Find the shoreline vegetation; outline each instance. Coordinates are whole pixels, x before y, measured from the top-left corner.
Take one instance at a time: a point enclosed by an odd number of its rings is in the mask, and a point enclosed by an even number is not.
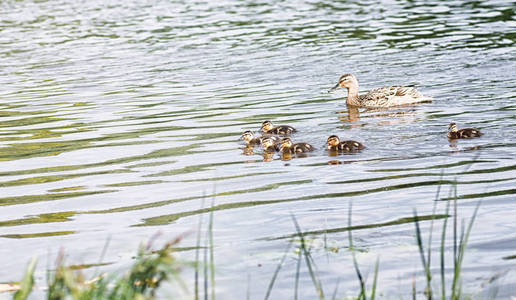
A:
[[[152,240],[139,248],[134,262],[125,274],[101,274],[87,279],[79,269],[66,265],[63,251],[58,257],[55,270],[47,271],[46,297],[53,300],[66,299],[130,299],[147,300],[156,299],[160,286],[174,281],[181,290],[194,294],[187,298],[200,299],[215,299],[215,280],[213,226],[213,211],[209,212],[206,235],[202,237],[203,221],[203,213],[199,217],[195,251],[195,261],[191,263],[178,261],[174,255],[177,245],[183,240],[181,236],[167,243],[158,250],[152,250]],[[440,217],[432,218],[426,244],[420,225],[421,220],[414,209],[415,237],[423,271],[414,276],[412,286],[407,288],[413,299],[447,299],[456,300],[478,298],[463,290],[462,273],[467,244],[480,206],[479,201],[466,227],[463,219],[458,231],[456,185],[452,189],[455,195],[454,200],[447,202],[444,216],[436,214],[437,202],[435,200],[432,215]],[[319,299],[350,299],[350,297],[338,297],[338,283],[332,291],[325,290],[318,274],[318,268],[310,252],[311,248],[295,216],[291,214],[296,233],[292,235],[264,293],[264,299],[271,298],[275,283],[288,255],[294,250],[297,258],[294,288],[292,292],[293,299],[298,299],[301,268],[304,263],[314,288]],[[352,228],[352,203],[348,210],[348,245],[359,286],[356,296],[351,299],[362,300],[373,300],[379,296],[378,275],[381,271],[381,261],[379,256],[374,266],[373,281],[369,286],[356,258],[356,250],[353,244]],[[27,267],[24,276],[20,282],[0,285],[0,292],[13,292],[13,300],[23,300],[29,297],[33,289],[44,289],[35,285],[34,273],[37,261],[32,258]],[[194,269],[194,288],[189,288],[181,278],[181,270],[186,267]],[[442,219],[442,229],[438,247],[433,247],[434,221]],[[432,256],[434,248],[438,248],[438,274],[432,273]],[[417,289],[416,278],[423,275],[425,287],[423,291]],[[446,245],[446,236],[451,229],[452,234],[451,245]],[[379,293],[383,296],[392,296],[402,298],[402,295],[386,295]],[[450,260],[450,254],[453,262],[451,266],[445,263]],[[248,286],[247,299],[250,299]]]

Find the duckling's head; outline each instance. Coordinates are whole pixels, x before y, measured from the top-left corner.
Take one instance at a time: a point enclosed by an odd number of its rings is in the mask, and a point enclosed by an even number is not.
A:
[[[332,92],[338,89],[339,88],[345,88],[358,87],[358,81],[354,75],[349,73],[341,76],[338,83],[329,91]]]
[[[338,136],[334,135],[330,136],[327,140],[327,144],[331,146],[337,146],[340,142],[340,140]]]
[[[449,125],[448,130],[452,132],[457,132],[458,130],[457,126],[455,122],[451,122]]]
[[[292,143],[291,139],[287,137],[288,138],[283,138],[281,141],[281,149],[286,148],[290,148],[292,147]]]
[[[249,131],[246,131],[242,134],[241,139],[247,141],[247,142],[251,141],[254,137],[254,133],[253,132],[248,130]]]
[[[266,149],[267,149],[274,146],[274,142],[273,139],[269,138],[265,138],[262,140],[262,144],[265,150]]]
[[[273,127],[273,125],[271,121],[264,121],[262,124],[261,131],[266,132],[272,129]]]

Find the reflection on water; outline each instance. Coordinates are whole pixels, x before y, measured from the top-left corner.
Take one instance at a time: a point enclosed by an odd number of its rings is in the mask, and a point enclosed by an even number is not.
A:
[[[109,271],[126,265],[137,244],[161,230],[164,239],[197,229],[199,216],[214,211],[218,297],[241,300],[246,290],[248,273],[254,286],[250,289],[252,298],[262,297],[287,242],[296,233],[289,215],[294,214],[309,238],[332,240],[344,250],[334,253],[314,250],[313,256],[319,267],[321,281],[330,287],[340,282],[339,292],[358,289],[347,249],[347,230],[353,230],[358,248],[366,250],[357,257],[365,266],[381,253],[380,281],[383,293],[400,293],[398,285],[410,285],[418,258],[413,239],[413,208],[424,216],[423,231],[430,227],[434,202],[442,209],[434,217],[445,218],[442,213],[456,186],[460,217],[470,215],[479,199],[483,202],[472,237],[465,278],[476,285],[481,269],[483,276],[509,266],[506,257],[514,256],[515,229],[513,223],[516,174],[515,111],[516,88],[515,5],[506,1],[396,1],[380,4],[371,1],[251,2],[246,1],[154,3],[148,6],[134,1],[96,2],[3,2],[0,12],[0,234],[2,270],[0,282],[18,280],[29,257],[40,256],[40,275],[61,246],[67,249],[72,264],[94,266],[107,239],[112,238],[102,268]],[[326,93],[338,76],[352,72],[361,79],[361,92],[385,85],[413,85],[434,98],[434,102],[374,111],[345,106],[345,92]],[[292,140],[308,142],[318,149],[304,157],[264,152],[261,147],[247,147],[237,140],[244,130],[256,130],[264,119],[298,128]],[[327,152],[323,145],[331,134],[363,142],[367,149],[349,155]],[[479,139],[448,141],[446,128],[451,121],[480,129],[486,134]],[[295,263],[287,262],[273,292],[276,298],[291,298]],[[302,275],[302,293],[308,297],[316,295],[308,278]],[[352,228],[346,228],[349,202],[354,206]],[[184,249],[195,246],[195,234],[184,239]],[[193,258],[192,250],[180,252],[185,259]],[[204,206],[204,199],[214,199],[213,207]],[[502,244],[494,250],[483,245]],[[507,281],[515,276],[509,271]]]

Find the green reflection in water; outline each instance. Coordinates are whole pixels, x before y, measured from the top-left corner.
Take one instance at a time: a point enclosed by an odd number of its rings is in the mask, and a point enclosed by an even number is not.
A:
[[[164,183],[168,181],[159,180],[155,180],[153,181],[140,181],[128,182],[112,184],[107,184],[103,186],[110,187],[117,187],[134,186],[147,185],[151,184],[155,184]]]
[[[80,177],[100,175],[122,173],[127,173],[131,170],[121,169],[119,170],[112,170],[95,172],[75,174],[66,174],[60,175],[42,176],[34,177],[19,179],[10,181],[0,182],[0,187],[5,187],[25,185],[46,183],[59,181],[69,179]]]
[[[235,162],[213,163],[196,165],[188,166],[171,170],[148,175],[145,175],[145,177],[168,176],[183,174],[191,173],[209,170],[214,167],[232,165],[238,165],[242,164],[242,161],[233,161]],[[203,151],[204,154],[207,151]]]
[[[378,181],[388,180],[399,179],[414,177],[438,176],[440,177],[446,174],[433,173],[435,174],[427,173],[419,173],[417,174],[410,174],[387,176],[386,177],[370,178],[358,179],[342,181],[329,182],[326,184],[334,184],[357,183]],[[447,184],[471,184],[486,183],[490,183],[508,181],[514,180],[516,178],[502,178],[500,179],[494,179],[471,181],[442,180],[430,181],[431,182],[435,182],[442,185]]]
[[[68,235],[73,234],[76,232],[74,231],[60,231],[56,232],[50,232],[38,233],[18,234],[10,234],[0,235],[0,237],[9,238],[19,239],[28,238],[49,237],[54,236]]]
[[[508,189],[506,190],[501,190],[483,193],[468,194],[459,196],[457,196],[457,199],[465,199],[484,198],[497,196],[510,195],[516,194],[516,189]],[[444,199],[439,199],[444,201],[448,200],[452,200],[456,198],[442,198]]]
[[[452,167],[462,166],[467,165],[479,163],[493,163],[498,161],[486,160],[469,160],[467,161],[462,161],[454,163],[445,164],[441,164],[424,167],[412,168],[407,168],[385,169],[379,169],[369,170],[369,172],[389,172],[410,171],[417,170],[438,169],[444,169]]]
[[[328,229],[321,230],[307,231],[299,233],[290,234],[278,237],[274,237],[264,238],[261,240],[275,240],[291,238],[299,236],[302,234],[303,236],[312,235],[318,235],[323,234],[343,232],[351,230],[356,230],[390,226],[416,222],[414,217],[407,217],[403,218],[400,218],[395,220],[382,223],[369,224],[363,225],[359,225],[348,227],[349,226],[343,227]],[[449,215],[443,214],[438,214],[435,215],[418,216],[418,221],[422,221],[436,219],[441,219],[449,217]]]
[[[214,211],[263,205],[272,204],[274,203],[313,200],[332,198],[342,198],[365,195],[373,193],[390,191],[395,190],[401,190],[409,188],[424,186],[438,186],[443,184],[443,180],[435,180],[431,181],[426,181],[415,183],[410,183],[376,188],[367,190],[346,192],[332,193],[312,195],[302,197],[263,201],[255,201],[232,203],[217,205],[211,208],[200,209],[192,211],[160,216],[144,219],[144,223],[136,225],[134,226],[146,226],[165,225],[175,221],[180,218],[199,214]],[[160,205],[164,205],[172,203],[170,199],[167,203],[161,202]],[[147,207],[153,207],[153,203],[148,203]],[[225,194],[224,193],[216,194],[216,196]],[[190,200],[188,199],[184,199],[179,201]],[[454,181],[450,181],[451,183],[455,183]]]
[[[71,221],[73,216],[77,214],[74,212],[58,212],[60,213],[55,213],[41,214],[37,216],[20,219],[4,221],[0,221],[0,227],[18,226],[22,225],[35,224],[47,223],[60,222]]]
[[[47,190],[50,192],[64,192],[69,191],[82,190],[86,188],[85,186],[75,186],[71,187],[67,187],[54,189]]]
[[[247,177],[263,175],[268,175],[271,173],[269,172],[263,172],[259,173],[252,173],[241,175],[230,176],[222,177],[218,177],[204,178],[185,180],[181,180],[181,182],[195,182],[214,181],[220,181],[230,179],[240,178]],[[280,172],[275,172],[275,174],[287,173],[286,171],[282,171]]]
[[[91,191],[79,192],[61,193],[57,193],[34,195],[17,196],[0,198],[0,206],[15,205],[31,203],[38,202],[58,200],[68,198],[78,197],[92,195],[115,192],[118,190],[104,190],[100,191]]]
[[[0,172],[0,176],[10,176],[31,174],[40,173],[44,173],[66,171],[97,167],[113,165],[114,164],[120,164],[150,159],[154,159],[171,156],[178,156],[188,154],[190,150],[197,148],[199,145],[194,143],[193,145],[156,150],[146,154],[142,155],[132,156],[121,158],[109,160],[97,163],[83,164],[51,167],[45,168],[32,169],[16,171],[4,172]]]
[[[189,200],[200,199],[201,197],[197,196],[188,197],[161,201],[143,204],[130,206],[111,209],[104,210],[92,211],[84,212],[84,214],[98,214],[111,213],[122,212],[145,209],[148,208],[153,208],[175,203],[181,202]],[[272,184],[252,189],[248,189],[217,193],[209,195],[205,195],[204,197],[208,198],[220,196],[234,195],[264,191],[275,189],[285,185],[295,185],[299,184],[313,182],[310,180],[303,180],[297,181],[287,182]],[[260,201],[255,203],[261,203]]]

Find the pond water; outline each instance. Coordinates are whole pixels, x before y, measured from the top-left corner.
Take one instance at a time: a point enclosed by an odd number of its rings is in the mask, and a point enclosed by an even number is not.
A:
[[[414,273],[421,283],[422,268],[415,241],[414,210],[427,219],[420,224],[427,238],[435,203],[437,217],[442,218],[456,180],[459,220],[470,218],[478,201],[482,201],[471,236],[465,263],[465,291],[482,294],[495,285],[501,297],[516,293],[513,288],[516,247],[516,101],[516,3],[509,1],[261,1],[3,1],[0,8],[0,282],[19,280],[30,257],[38,256],[37,280],[42,283],[59,250],[65,249],[70,264],[108,263],[101,271],[124,270],[131,262],[137,246],[158,233],[156,245],[185,233],[180,258],[188,261],[195,257],[196,233],[200,217],[206,230],[211,209],[213,213],[213,232],[216,290],[218,299],[262,298],[295,229],[291,215],[295,217],[306,234],[324,291],[330,296],[338,283],[338,297],[357,295],[358,285],[347,241],[348,211],[352,202],[352,225],[358,262],[371,283],[375,259],[380,256],[379,289],[384,296],[410,295]],[[361,83],[360,92],[386,85],[415,85],[424,94],[434,97],[434,102],[384,110],[349,110],[345,103],[346,92],[326,93],[344,73],[354,73]],[[265,157],[259,147],[248,152],[238,139],[244,130],[258,130],[264,119],[298,128],[293,140],[308,142],[319,148],[307,157],[281,161],[280,156]],[[272,291],[271,299],[293,298],[297,255],[292,247]],[[331,157],[323,149],[327,137],[333,134],[363,142],[368,149],[356,154]],[[451,142],[446,138],[447,126],[453,120],[461,127],[477,127],[486,134],[481,138]],[[301,266],[299,292],[309,300],[317,295],[306,266]],[[193,274],[185,270],[183,278],[190,288],[182,296],[192,298]],[[441,219],[434,224],[435,237],[440,235]],[[488,281],[500,273],[504,276],[488,285]],[[438,259],[436,255],[433,270],[438,272]],[[108,252],[100,258],[106,243]]]

